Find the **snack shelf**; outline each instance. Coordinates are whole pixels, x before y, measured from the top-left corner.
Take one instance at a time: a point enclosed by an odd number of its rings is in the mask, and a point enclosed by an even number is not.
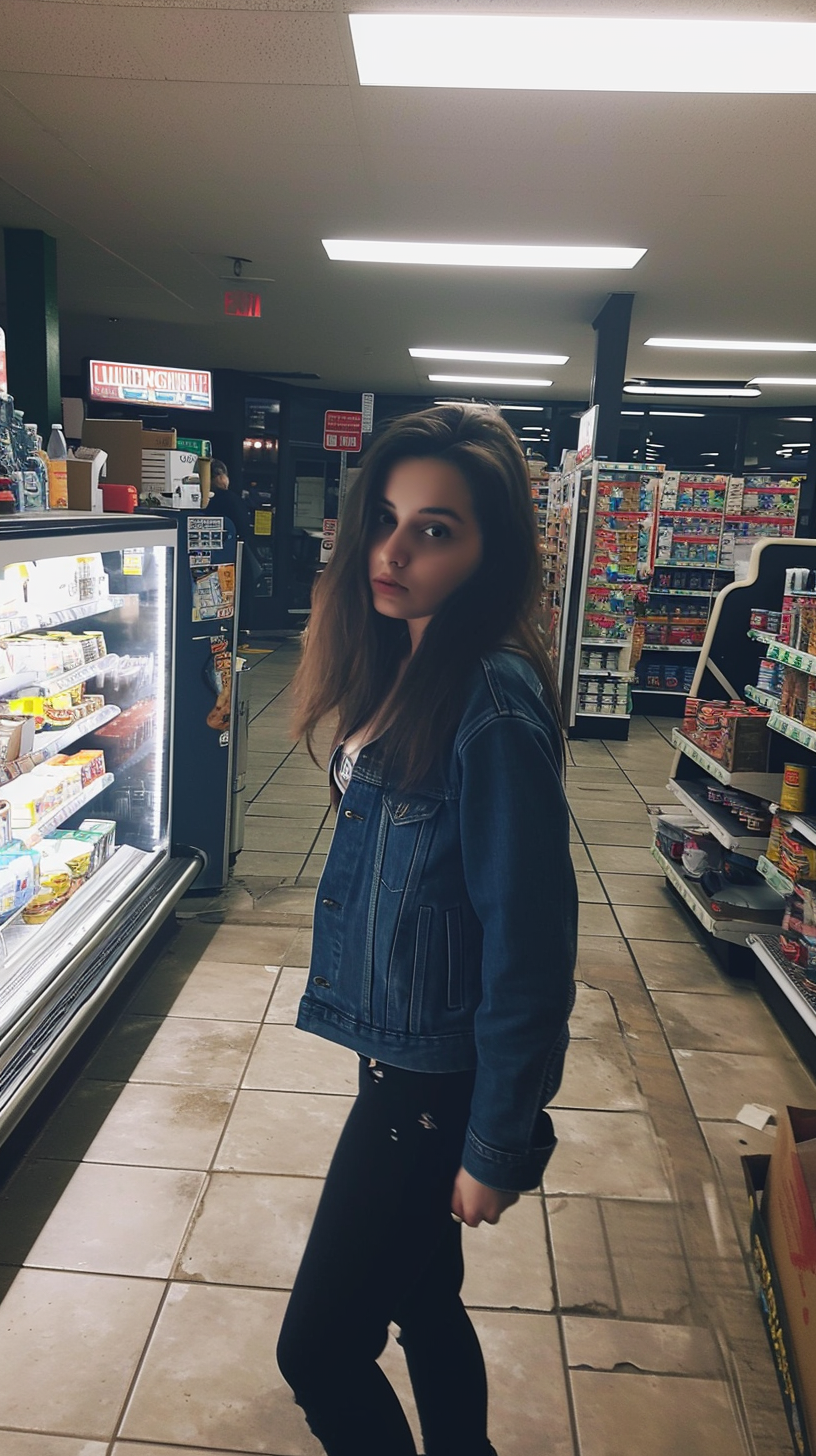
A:
[[[791,828],[802,837],[816,844],[816,818],[791,813],[783,809],[777,803],[771,803],[770,807],[773,814],[780,814],[784,816]]]
[[[804,672],[810,675],[816,675],[816,655],[800,651],[774,640],[769,646],[768,655],[770,659]]]
[[[622,672],[612,671],[604,669],[580,668],[578,673],[579,677],[606,678],[627,681],[632,681],[634,677],[634,672]]]
[[[792,1005],[812,1033],[816,1033],[816,993],[809,989],[800,970],[781,953],[778,935],[753,934],[748,937],[747,944],[761,962],[784,995]]]
[[[778,635],[765,632],[750,627],[747,634],[750,639],[769,645],[777,644],[779,640]]]
[[[778,712],[772,710],[768,723],[769,729],[780,734],[804,748],[816,752],[816,730],[808,728],[803,724],[784,716]]]
[[[773,712],[778,712],[780,699],[774,695],[752,685],[746,685],[745,690],[745,697],[750,701]]]
[[[713,589],[704,590],[694,589],[684,590],[680,588],[662,589],[650,587],[650,596],[664,596],[690,598],[704,598],[708,599],[712,594]]]
[[[757,922],[719,917],[712,913],[709,899],[700,885],[685,878],[675,866],[662,853],[654,844],[650,851],[667,879],[703,927],[716,938],[736,944],[746,944],[752,934],[778,933],[778,927]]]
[[[785,875],[763,853],[757,864],[757,870],[773,890],[783,898],[787,898],[792,893],[794,886],[793,881]]]
[[[702,793],[698,794],[692,784],[682,784],[676,780],[670,780],[669,788],[678,800],[689,809],[707,826],[711,833],[725,848],[742,853],[759,854],[766,847],[767,835],[738,833],[739,826],[735,816],[709,803]]]
[[[642,651],[645,652],[651,650],[665,652],[700,652],[702,644],[690,645],[665,644],[644,642]]]
[[[747,771],[729,771],[719,762],[706,753],[683,734],[680,730],[675,728],[672,732],[672,745],[684,754],[719,782],[763,799],[769,802],[777,798],[781,789],[782,773],[773,774]]]
[[[62,805],[36,824],[27,828],[12,830],[13,837],[18,840],[27,848],[31,848],[60,826],[77,811],[114,783],[114,773],[107,773],[94,780],[81,793]]]
[[[591,712],[582,710],[576,710],[575,717],[582,717],[591,718],[595,720],[614,720],[616,721],[629,720],[631,716],[629,713],[605,713],[601,711],[595,711]]]
[[[589,647],[600,647],[621,649],[630,646],[630,639],[616,639],[604,637],[595,637],[591,638],[581,638],[581,645]]]
[[[689,695],[685,691],[668,689],[641,687],[633,687],[633,693],[666,696],[676,696],[685,698]]]
[[[680,508],[660,509],[658,513],[659,517],[693,517],[696,519],[715,519],[720,520],[722,517],[722,511],[711,512],[709,511],[699,511],[692,507]]]
[[[54,612],[42,614],[19,615],[0,619],[0,636],[13,636],[21,633],[56,627],[69,623],[109,612],[121,606],[126,598],[122,596],[108,596],[61,609]]]
[[[708,571],[716,573],[726,573],[733,574],[734,567],[722,566],[714,562],[661,561],[655,564],[662,567],[668,567],[674,570],[681,570]]]

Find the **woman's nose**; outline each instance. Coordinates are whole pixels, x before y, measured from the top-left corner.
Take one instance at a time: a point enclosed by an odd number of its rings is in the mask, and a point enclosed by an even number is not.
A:
[[[385,554],[389,565],[400,566],[404,566],[407,561],[407,552],[405,543],[398,532],[394,532],[385,544]]]

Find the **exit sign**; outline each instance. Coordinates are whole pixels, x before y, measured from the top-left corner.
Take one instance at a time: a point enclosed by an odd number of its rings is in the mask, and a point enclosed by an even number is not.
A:
[[[362,413],[353,411],[327,411],[325,415],[324,428],[324,450],[358,452],[362,449],[363,419]]]
[[[249,318],[261,318],[261,300],[260,295],[246,290],[227,290],[224,294],[224,312],[226,316]]]

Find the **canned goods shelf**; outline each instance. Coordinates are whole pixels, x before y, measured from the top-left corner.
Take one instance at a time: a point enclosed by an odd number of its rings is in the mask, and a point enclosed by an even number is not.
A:
[[[730,772],[719,762],[706,753],[683,734],[680,730],[675,728],[672,732],[672,745],[688,757],[717,781],[770,802],[778,798],[782,784],[782,773],[777,774],[742,771]]]
[[[811,752],[816,752],[816,731],[773,710],[769,719],[768,725],[771,730],[784,736],[793,742]]]
[[[778,635],[751,628],[746,635],[751,639],[769,645],[777,644],[779,640]]]
[[[773,890],[783,898],[787,898],[792,893],[794,886],[793,882],[776,867],[766,856],[762,855],[759,860],[757,866],[758,871]]]

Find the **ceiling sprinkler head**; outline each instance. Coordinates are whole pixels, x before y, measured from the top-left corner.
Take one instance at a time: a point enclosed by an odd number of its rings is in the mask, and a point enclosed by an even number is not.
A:
[[[243,264],[253,262],[248,258],[232,255],[227,255],[233,264],[233,273],[236,278],[242,278]]]

